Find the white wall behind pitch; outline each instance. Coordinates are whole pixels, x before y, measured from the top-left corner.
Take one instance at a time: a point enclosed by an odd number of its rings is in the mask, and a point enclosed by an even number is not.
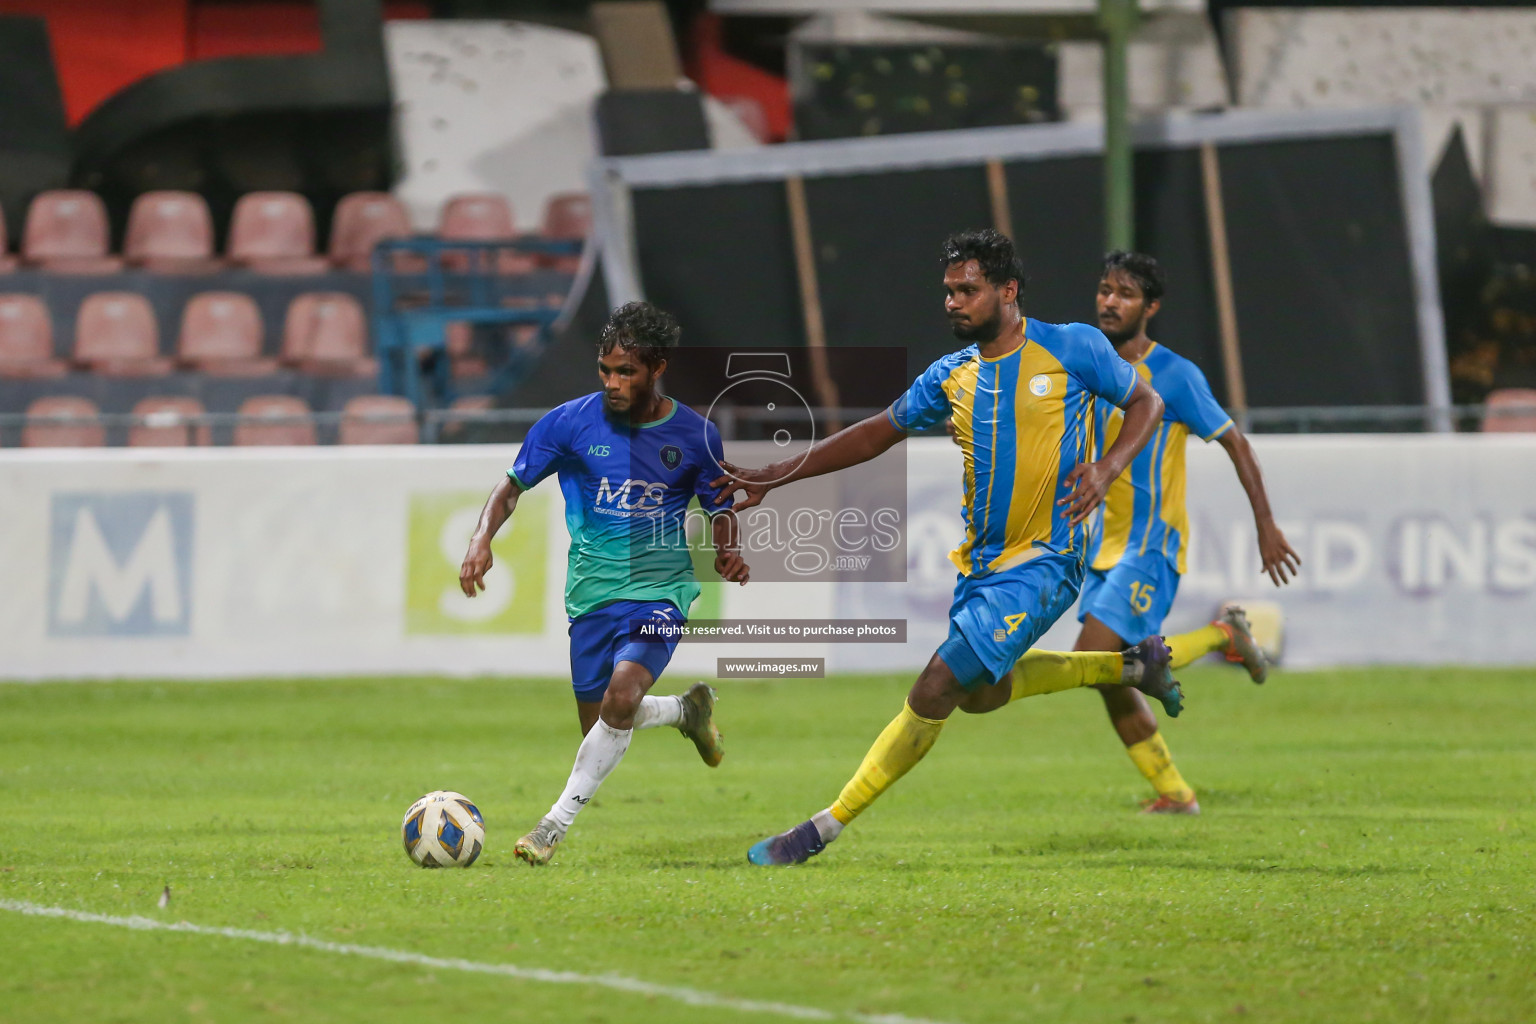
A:
[[[1144,16],[1128,46],[1129,99],[1134,113],[1148,114],[1179,110],[1225,107],[1230,103],[1224,68],[1214,33],[1203,11],[1198,13],[1172,12]],[[1059,43],[1059,101],[1068,119],[1102,119],[1103,97],[1102,46],[1095,40],[1070,40]]]
[[[1297,109],[1411,105],[1422,111],[1427,156],[1433,166],[1454,126],[1461,126],[1475,172],[1482,177],[1490,219],[1507,224],[1536,225],[1536,132],[1527,127],[1536,122],[1536,9],[1528,7],[1503,9],[1431,8],[1241,8],[1228,13],[1226,25],[1230,68],[1239,105],[1268,109]]]
[[[607,85],[596,40],[582,33],[519,22],[464,20],[404,20],[385,23],[386,52],[395,96],[395,116],[404,171],[394,191],[408,207],[414,228],[425,231],[435,228],[443,201],[458,193],[495,191],[509,198],[519,231],[538,231],[547,199],[556,194],[586,191],[585,168],[596,152],[591,106]],[[750,131],[727,106],[706,97],[706,119],[714,148],[743,148],[759,144]]]
[[[582,190],[585,167],[593,153],[590,104],[606,86],[596,41],[580,33],[517,22],[436,20],[386,22],[386,52],[396,99],[396,119],[405,169],[395,193],[405,202],[417,229],[434,228],[443,201],[455,193],[497,191],[509,196],[520,230],[537,230],[546,198],[556,193]]]

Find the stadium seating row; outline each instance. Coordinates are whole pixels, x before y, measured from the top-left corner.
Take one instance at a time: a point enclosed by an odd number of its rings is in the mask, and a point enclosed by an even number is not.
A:
[[[335,209],[327,255],[317,255],[314,213],[307,199],[298,193],[275,191],[247,193],[235,204],[223,260],[215,255],[213,222],[204,197],[186,191],[154,191],[141,194],[132,204],[121,257],[111,254],[107,210],[99,195],[83,190],[53,190],[38,194],[29,205],[20,247],[20,261],[50,271],[80,274],[109,274],[129,265],[161,273],[202,273],[232,265],[272,274],[311,274],[337,268],[366,272],[374,245],[380,240],[412,234],[405,206],[389,192],[359,192],[344,196]],[[452,240],[495,240],[517,236],[512,208],[503,195],[488,193],[453,196],[442,207],[437,234]],[[543,235],[567,240],[585,238],[590,224],[590,207],[586,195],[553,196],[545,208]],[[4,219],[0,216],[0,272],[14,269],[19,261],[7,253]],[[513,272],[542,265],[530,257],[523,266],[503,268]],[[546,263],[564,266],[570,259],[553,258]]]
[[[106,443],[105,427],[95,403],[82,397],[57,396],[37,399],[28,408],[21,442],[24,447],[100,447]],[[318,444],[316,423],[307,401],[292,395],[267,395],[248,398],[239,409],[240,422],[234,427],[233,444],[239,446]],[[146,398],[133,407],[134,425],[128,429],[127,442],[130,446],[171,447],[211,445],[212,429],[197,419],[207,412],[199,399],[183,396]],[[399,396],[369,395],[352,398],[344,407],[337,432],[338,444],[414,444],[419,440],[413,405]]]
[[[129,446],[168,447],[205,446],[215,443],[203,401],[191,396],[150,396],[135,403],[125,441]],[[20,443],[25,447],[100,447],[107,443],[105,423],[95,402],[79,396],[45,396],[32,401],[26,410]],[[295,395],[257,395],[242,401],[229,443],[239,446],[319,444],[317,421],[308,402]],[[337,444],[416,444],[419,438],[412,402],[399,396],[365,395],[350,398],[342,409],[335,438]],[[1536,431],[1536,389],[1507,389],[1491,395],[1483,431]],[[490,396],[471,396],[456,401],[453,408],[467,414],[490,407]]]
[[[0,378],[45,378],[62,376],[74,369],[110,376],[163,376],[179,369],[221,376],[263,376],[284,367],[326,376],[368,376],[377,372],[377,362],[368,355],[366,316],[357,298],[342,292],[300,293],[287,307],[280,354],[276,359],[262,357],[263,321],[255,300],[243,292],[215,291],[194,295],[182,311],[175,360],[160,355],[157,321],[148,300],[141,293],[116,291],[91,294],[80,306],[76,320],[74,345],[70,362],[54,358],[53,330],[47,306],[37,295],[0,293]]]

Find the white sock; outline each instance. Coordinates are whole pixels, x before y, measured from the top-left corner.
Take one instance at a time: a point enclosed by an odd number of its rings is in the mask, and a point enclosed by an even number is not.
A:
[[[832,813],[830,807],[814,814],[811,819],[812,823],[816,826],[819,835],[823,843],[829,843],[836,839],[845,826]]]
[[[643,697],[635,717],[634,730],[647,729],[662,726],[680,726],[683,720],[683,701],[680,695],[648,695]]]
[[[546,817],[554,822],[563,834],[571,825],[579,812],[595,794],[602,782],[621,761],[631,741],[633,730],[616,730],[599,719],[583,740],[578,750],[573,768],[565,789]]]

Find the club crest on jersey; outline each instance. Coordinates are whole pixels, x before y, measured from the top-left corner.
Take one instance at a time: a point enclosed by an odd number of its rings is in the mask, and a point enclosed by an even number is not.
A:
[[[1038,397],[1046,396],[1051,391],[1051,378],[1046,374],[1037,374],[1029,380],[1029,389],[1032,394]]]
[[[678,446],[670,445],[664,445],[659,452],[660,458],[664,467],[669,471],[676,470],[682,462],[683,454]]]

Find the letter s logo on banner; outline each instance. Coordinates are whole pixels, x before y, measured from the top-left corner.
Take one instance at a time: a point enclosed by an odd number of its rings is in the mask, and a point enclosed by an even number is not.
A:
[[[189,634],[191,606],[193,497],[189,492],[55,493],[51,503],[49,634],[56,636],[145,636]]]
[[[404,629],[408,635],[505,634],[538,635],[544,632],[548,519],[546,496],[526,493],[519,499],[516,513],[492,542],[493,566],[485,579],[486,589],[471,600],[462,594],[458,580],[459,568],[485,499],[477,492],[414,493],[410,496]]]

